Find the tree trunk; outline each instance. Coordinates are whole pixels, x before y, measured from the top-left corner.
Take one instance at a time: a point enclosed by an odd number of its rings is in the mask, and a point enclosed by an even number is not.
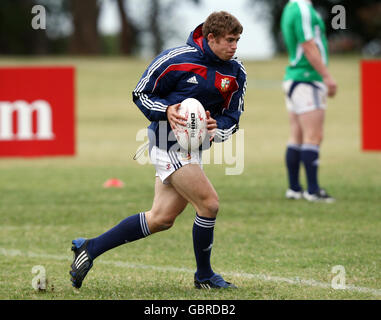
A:
[[[71,8],[73,20],[74,30],[70,43],[70,52],[73,54],[100,54],[100,43],[99,36],[97,28],[97,24],[99,13],[99,6],[96,0],[71,0]]]
[[[136,35],[137,31],[129,20],[124,6],[124,1],[122,0],[117,0],[118,7],[121,24],[121,30],[119,42],[120,44],[120,50],[122,54],[129,55],[131,54],[134,47],[136,43]]]
[[[150,23],[149,27],[153,40],[153,46],[154,54],[156,55],[160,53],[163,49],[164,42],[162,36],[162,30],[161,30],[159,21],[161,8],[159,2],[159,0],[151,0],[150,16],[149,19]]]

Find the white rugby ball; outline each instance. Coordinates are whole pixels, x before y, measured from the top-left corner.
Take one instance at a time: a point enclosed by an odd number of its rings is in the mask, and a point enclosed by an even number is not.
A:
[[[197,99],[193,98],[186,98],[181,104],[178,110],[178,113],[186,118],[186,126],[178,125],[175,131],[175,135],[178,142],[181,147],[188,152],[198,150],[205,138],[207,133],[206,122],[206,115],[205,110],[203,106]]]

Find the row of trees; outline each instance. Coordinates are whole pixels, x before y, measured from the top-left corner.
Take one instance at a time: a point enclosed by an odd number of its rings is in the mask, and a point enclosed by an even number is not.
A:
[[[84,54],[105,54],[110,53],[130,55],[138,52],[141,45],[140,40],[142,34],[149,34],[152,41],[152,52],[157,53],[163,49],[166,39],[176,34],[176,26],[169,24],[168,20],[177,8],[180,1],[186,1],[198,4],[205,0],[140,0],[142,9],[145,13],[144,18],[131,17],[128,9],[131,2],[136,0],[0,0],[0,54],[53,54],[57,53]],[[381,0],[317,0],[313,2],[327,23],[327,31],[332,47],[338,51],[357,50],[372,42],[381,45]],[[265,19],[271,22],[272,34],[279,52],[284,50],[279,24],[282,10],[288,0],[241,0],[246,2],[248,9],[253,9],[253,19]],[[105,1],[113,1],[118,10],[121,28],[119,34],[109,36],[105,36],[99,33],[98,24],[101,10]],[[336,30],[330,27],[332,16],[331,10],[333,5],[343,5],[346,11],[346,30]],[[35,30],[31,27],[32,9],[36,5],[42,5],[46,10],[46,29]]]
[[[129,0],[112,0],[117,7],[121,26],[119,34],[111,36],[105,36],[100,34],[98,26],[101,8],[106,0],[0,0],[0,54],[44,54],[59,53],[82,54],[102,54],[111,52],[128,55],[132,54],[138,50],[140,45],[139,35],[143,33],[151,34],[153,50],[157,53],[161,51],[165,42],[163,35],[176,31],[163,22],[164,16],[169,17],[174,9],[176,0],[154,0],[144,1],[147,19],[141,20],[137,23],[132,21],[128,11]],[[37,5],[44,6],[46,13],[46,29],[40,29],[36,30],[31,27],[31,20],[33,19],[32,8]],[[198,4],[200,0],[184,0]],[[164,25],[168,30],[162,30]]]

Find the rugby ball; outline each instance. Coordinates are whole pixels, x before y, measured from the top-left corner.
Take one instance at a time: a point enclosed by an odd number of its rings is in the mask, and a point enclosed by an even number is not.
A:
[[[189,152],[196,150],[198,150],[205,138],[207,133],[206,123],[206,115],[205,110],[203,106],[197,99],[193,98],[186,98],[181,104],[178,110],[179,114],[187,119],[185,126],[177,125],[177,128],[174,133],[179,144],[181,148]]]

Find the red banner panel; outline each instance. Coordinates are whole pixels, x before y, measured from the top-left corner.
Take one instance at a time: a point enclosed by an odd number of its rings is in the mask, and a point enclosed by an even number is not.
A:
[[[0,69],[0,157],[5,156],[15,157],[73,155],[75,154],[75,140],[74,79],[75,71],[73,67],[5,67]]]
[[[361,63],[361,82],[362,86],[361,91],[362,99],[361,97],[362,109],[362,150],[377,150],[381,151],[381,101],[380,97],[381,93],[381,60],[363,60]]]

